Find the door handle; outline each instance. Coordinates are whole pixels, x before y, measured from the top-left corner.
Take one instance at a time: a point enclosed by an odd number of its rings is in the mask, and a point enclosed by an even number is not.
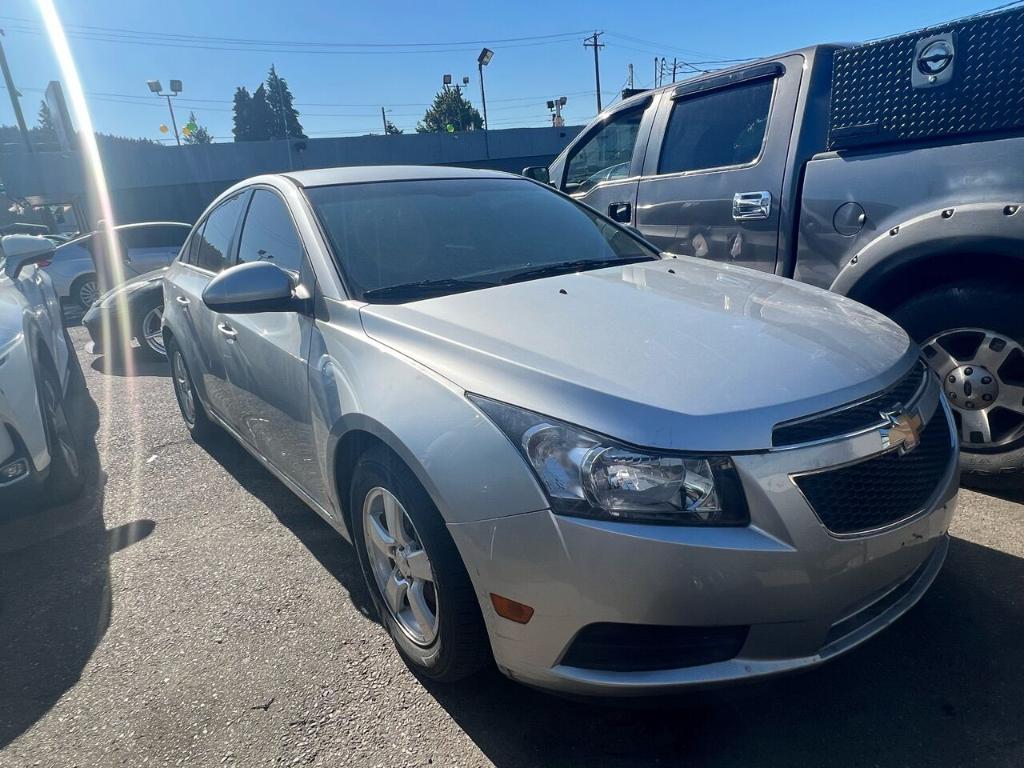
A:
[[[175,298],[178,303],[183,306],[186,306],[190,304],[190,300],[187,298],[179,295],[175,297]]]
[[[624,223],[629,223],[631,220],[631,203],[627,202],[614,202],[609,204],[608,209],[608,216],[617,222]]]
[[[226,323],[219,323],[217,326],[219,332],[229,341],[235,341],[239,332]]]
[[[732,218],[737,221],[746,220],[766,219],[770,216],[772,196],[770,192],[766,191],[750,192],[736,193],[733,198],[732,213]]]

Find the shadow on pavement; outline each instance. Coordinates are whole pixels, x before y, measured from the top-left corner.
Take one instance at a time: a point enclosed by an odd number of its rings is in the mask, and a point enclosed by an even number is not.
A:
[[[170,370],[167,362],[144,359],[139,355],[134,353],[126,355],[100,355],[95,357],[90,364],[91,369],[104,375],[123,378],[146,377],[154,377],[169,378]]]
[[[200,446],[243,486],[245,490],[265,504],[284,526],[295,535],[326,570],[348,591],[350,599],[357,610],[376,621],[377,617],[371,603],[354,549],[343,537],[239,445],[235,439],[222,430],[217,430],[214,434],[201,442]]]
[[[864,646],[817,670],[779,680],[627,706],[567,701],[521,687],[492,671],[453,687],[429,686],[432,693],[496,766],[637,766],[664,765],[765,766],[914,766],[961,765],[1010,766],[1024,765],[1024,600],[1024,559],[954,538],[946,566],[928,594],[907,616]]]
[[[98,409],[84,387],[70,394],[69,413],[79,444],[80,456],[88,482],[79,498],[64,506],[35,511],[15,510],[0,523],[0,748],[4,747],[39,720],[77,680],[110,623],[109,556],[150,534],[156,523],[144,519],[107,531],[103,514],[105,474],[101,471],[95,438],[98,427]]]

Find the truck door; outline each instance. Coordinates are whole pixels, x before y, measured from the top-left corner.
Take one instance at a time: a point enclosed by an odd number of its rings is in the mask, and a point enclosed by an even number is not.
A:
[[[653,98],[649,96],[628,104],[597,121],[571,146],[557,175],[552,181],[562,190],[601,213],[623,223],[632,223],[636,201],[637,186],[646,142],[654,115]]]
[[[732,263],[771,272],[776,267],[782,189],[804,57],[795,55],[733,72],[683,83],[665,95],[654,120],[637,195],[635,224],[642,234],[663,251]]]

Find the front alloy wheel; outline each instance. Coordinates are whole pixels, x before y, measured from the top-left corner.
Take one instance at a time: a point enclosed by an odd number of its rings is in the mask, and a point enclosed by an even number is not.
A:
[[[437,636],[439,618],[437,596],[430,560],[421,543],[414,524],[399,500],[386,488],[374,487],[366,496],[363,507],[363,526],[370,568],[385,603],[393,618],[412,641],[421,646],[429,646]]]
[[[162,306],[158,306],[149,310],[143,317],[141,324],[141,342],[145,344],[148,351],[158,358],[166,358],[166,353],[163,339],[162,326]]]

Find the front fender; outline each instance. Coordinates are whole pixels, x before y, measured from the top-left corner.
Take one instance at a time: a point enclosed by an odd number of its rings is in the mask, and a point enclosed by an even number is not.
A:
[[[1024,260],[1024,213],[1019,202],[1006,202],[969,204],[934,210],[893,227],[870,242],[846,262],[831,285],[831,290],[855,298],[866,294],[871,286],[884,280],[888,272],[917,261],[937,256],[960,254],[967,257],[979,255],[1004,256]]]
[[[334,478],[338,448],[345,436],[355,430],[365,431],[388,446],[405,462],[423,486],[447,523],[464,522],[520,514],[546,508],[547,500],[525,461],[499,429],[466,398],[463,390],[419,363],[367,337],[358,323],[358,309],[330,301],[332,315],[330,323],[317,323],[310,350],[310,392],[316,443],[327,446],[322,455],[331,504],[340,516],[348,499],[340,499]]]

